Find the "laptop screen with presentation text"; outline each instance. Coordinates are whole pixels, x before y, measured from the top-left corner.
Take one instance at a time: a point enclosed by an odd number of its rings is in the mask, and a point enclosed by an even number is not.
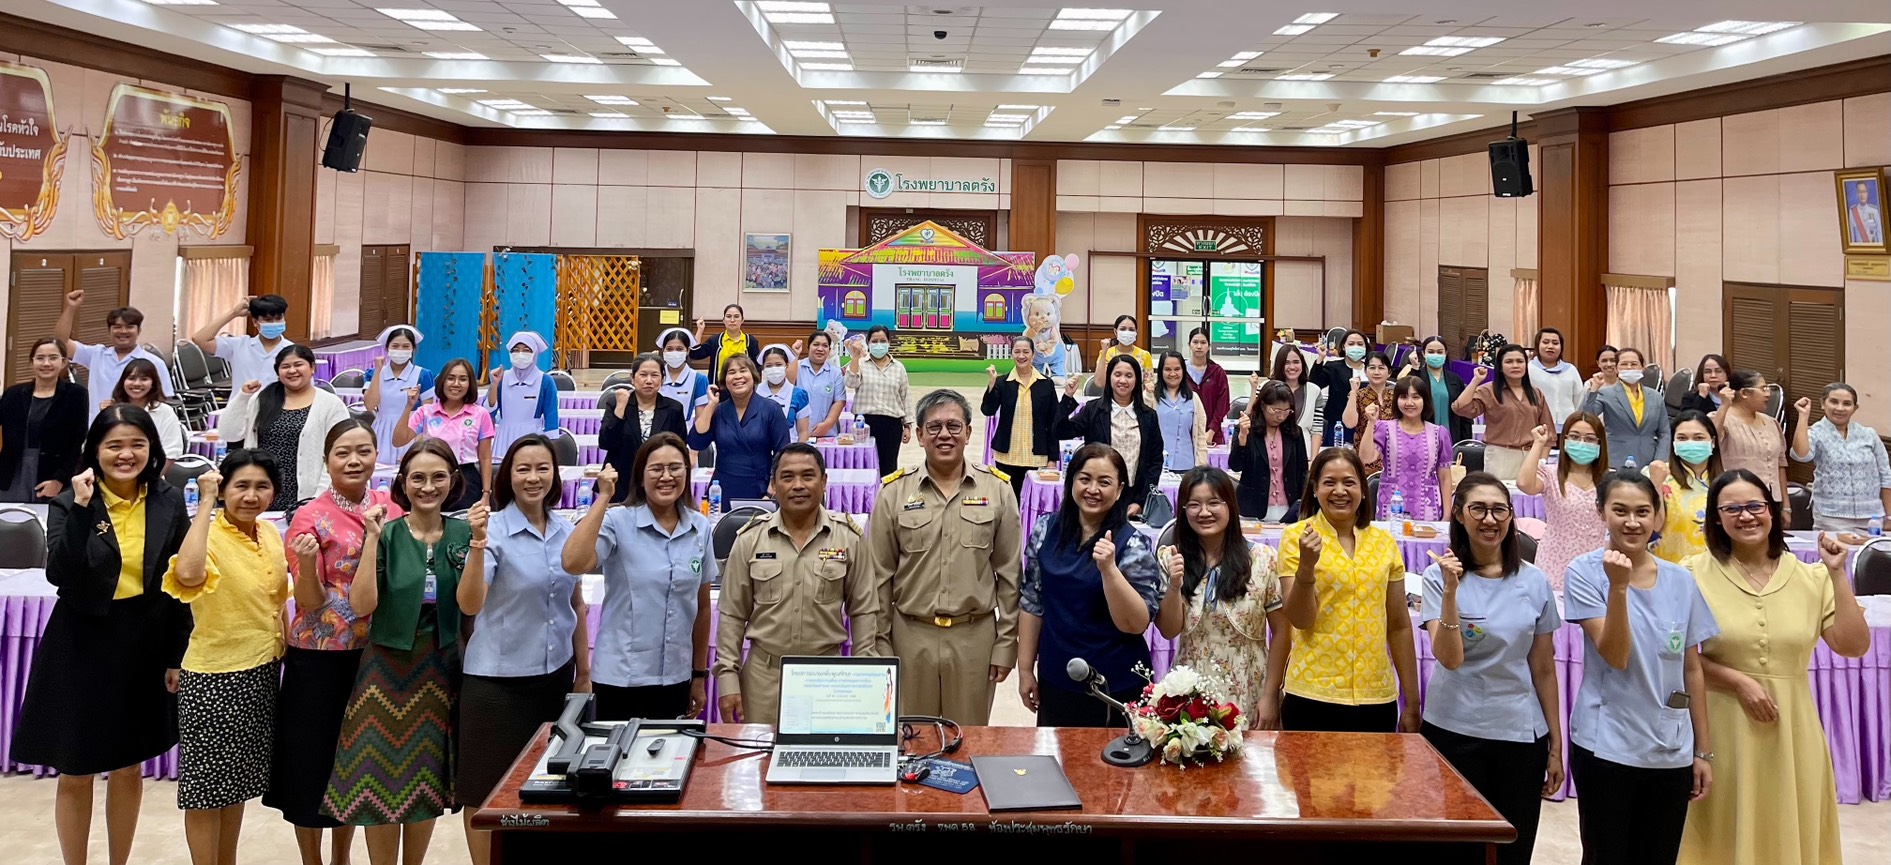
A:
[[[880,745],[897,743],[897,706],[898,680],[896,660],[877,658],[785,658],[782,663],[777,741],[786,743]]]

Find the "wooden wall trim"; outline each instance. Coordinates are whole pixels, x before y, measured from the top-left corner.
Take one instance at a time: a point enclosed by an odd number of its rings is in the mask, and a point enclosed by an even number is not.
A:
[[[1384,271],[1384,250],[1385,246],[1384,167],[1380,165],[1365,166],[1363,183],[1364,199],[1361,217],[1353,222],[1352,326],[1363,331],[1384,320],[1385,306]],[[1321,321],[1325,321],[1325,312],[1323,308]]]
[[[1869,95],[1891,91],[1891,54],[1700,89],[1616,105],[1609,109],[1611,131],[1621,131]]]
[[[1510,271],[1510,278],[1520,280],[1529,280],[1536,281],[1540,279],[1538,269],[1532,268],[1512,268]]]
[[[315,257],[329,257],[338,256],[340,251],[340,246],[336,244],[316,244],[313,249]]]
[[[0,13],[0,50],[54,62],[67,63],[127,77],[160,82],[175,87],[239,99],[250,99],[252,74],[199,60],[9,14]]]
[[[254,247],[247,245],[206,245],[204,246],[179,246],[179,256],[188,260],[213,259],[248,259],[253,255]]]
[[[1608,259],[1608,175],[1609,141],[1606,110],[1597,108],[1577,108],[1544,113],[1538,117],[1541,151],[1538,230],[1540,321],[1560,323],[1567,342],[1565,354],[1581,364],[1593,357],[1606,336],[1606,296],[1600,281]]]
[[[1486,152],[1489,143],[1507,138],[1511,134],[1509,124],[1396,146],[1382,150],[1384,164],[1390,165]],[[1516,134],[1520,138],[1533,139],[1541,134],[1533,120],[1519,122]]]
[[[1665,290],[1673,288],[1677,281],[1671,277],[1648,276],[1604,273],[1601,277],[1601,281],[1604,286],[1618,286]]]
[[[251,269],[251,286],[255,294],[276,293],[289,301],[288,337],[303,342],[309,337],[312,269],[314,265],[314,222],[309,213],[315,197],[316,149],[320,134],[320,113],[324,83],[285,76],[257,76],[252,80],[248,239],[257,246]]]
[[[1034,252],[1039,262],[1056,253],[1057,217],[1057,160],[1038,157],[1026,157],[1012,160],[1011,206],[1008,227],[1008,245],[1012,250]]]

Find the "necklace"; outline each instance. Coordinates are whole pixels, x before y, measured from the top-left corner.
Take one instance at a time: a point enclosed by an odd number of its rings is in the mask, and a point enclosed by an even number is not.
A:
[[[1770,574],[1762,574],[1760,579],[1756,579],[1756,575],[1746,563],[1736,558],[1731,558],[1733,562],[1748,586],[1756,592],[1763,592],[1770,581]]]

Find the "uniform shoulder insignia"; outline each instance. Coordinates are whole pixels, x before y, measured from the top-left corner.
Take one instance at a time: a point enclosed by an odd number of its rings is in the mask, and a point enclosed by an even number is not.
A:
[[[991,467],[979,466],[984,470],[996,478],[1006,482],[1010,482],[1011,478],[1007,473],[995,467]]]
[[[901,467],[889,474],[883,476],[881,480],[882,485],[889,484],[894,481],[905,475],[913,473],[915,469],[908,467]]]
[[[860,529],[849,514],[829,511],[828,520],[835,526],[843,528],[857,537],[862,534]]]
[[[758,530],[770,521],[765,515],[764,517],[750,520],[741,528],[737,532],[738,537]]]

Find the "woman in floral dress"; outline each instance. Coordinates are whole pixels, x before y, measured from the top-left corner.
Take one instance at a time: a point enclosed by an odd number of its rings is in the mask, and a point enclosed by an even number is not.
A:
[[[1534,563],[1545,573],[1553,589],[1561,592],[1567,567],[1574,558],[1602,547],[1606,541],[1606,530],[1596,506],[1596,483],[1609,464],[1603,421],[1593,414],[1577,412],[1563,422],[1560,457],[1554,469],[1542,463],[1557,433],[1545,424],[1532,429],[1533,445],[1526,455],[1515,484],[1520,493],[1543,496],[1546,528]]]

